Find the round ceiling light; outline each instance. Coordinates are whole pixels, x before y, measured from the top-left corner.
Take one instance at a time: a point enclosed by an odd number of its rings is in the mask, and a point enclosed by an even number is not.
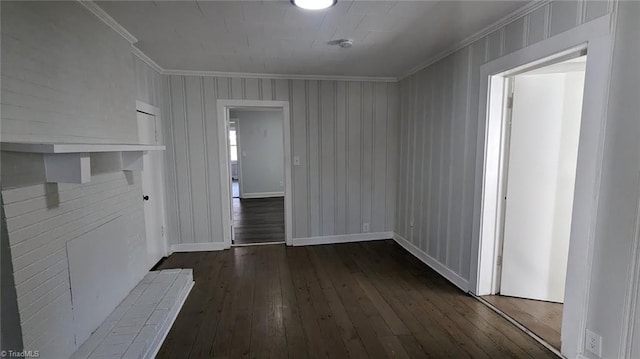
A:
[[[337,2],[337,0],[290,0],[294,5],[301,8],[309,10],[319,10],[328,8],[335,5]]]

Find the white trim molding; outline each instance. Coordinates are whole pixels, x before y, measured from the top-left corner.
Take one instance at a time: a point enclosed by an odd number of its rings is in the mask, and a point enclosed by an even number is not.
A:
[[[171,244],[171,253],[178,252],[189,252],[212,251],[219,251],[230,248],[226,243],[222,242],[211,242],[207,243],[191,243]]]
[[[347,81],[374,82],[396,83],[399,79],[395,77],[357,76],[328,75],[288,74],[258,73],[233,72],[194,70],[168,69],[163,68],[141,50],[133,45],[137,43],[138,39],[112,17],[95,2],[92,0],[75,0],[92,12],[99,19],[128,41],[131,45],[131,52],[156,71],[163,75],[173,75],[211,77],[234,77],[245,78],[268,79],[303,80],[324,80]]]
[[[96,3],[92,0],[77,0],[77,1],[117,33],[119,34],[131,44],[134,44],[138,42],[138,39],[133,35],[125,28],[120,24]]]
[[[315,245],[332,244],[345,243],[380,240],[387,240],[393,238],[393,232],[377,232],[373,233],[363,233],[339,235],[298,238],[293,239],[293,246],[302,246]]]
[[[356,76],[330,75],[317,75],[295,74],[258,73],[232,72],[210,71],[183,70],[175,69],[163,69],[162,74],[167,75],[195,76],[212,77],[234,77],[245,78],[268,79],[302,80],[328,80],[345,81],[382,82],[393,83],[399,80],[395,77]]]
[[[239,197],[242,199],[248,199],[265,198],[284,197],[286,193],[282,192],[262,192],[260,193],[244,193]]]
[[[625,302],[623,314],[622,332],[620,344],[620,348],[624,349],[624,354],[626,358],[631,358],[633,353],[633,345],[640,345],[640,343],[633,343],[634,333],[640,323],[636,323],[638,310],[638,306],[640,299],[640,188],[636,195],[637,199],[634,235],[631,253],[631,261],[629,267],[629,273],[627,281],[627,291],[625,297]]]
[[[217,104],[218,141],[219,159],[218,157],[221,189],[220,187],[223,213],[222,219],[223,233],[223,239],[227,249],[232,246],[232,222],[231,185],[228,129],[230,109],[255,107],[260,109],[267,108],[281,109],[283,114],[283,139],[284,155],[285,177],[284,181],[285,187],[284,198],[285,206],[285,240],[288,246],[292,244],[293,228],[293,192],[292,169],[291,157],[292,149],[290,106],[288,101],[239,100],[230,100],[218,99]]]
[[[537,0],[529,2],[525,5],[488,26],[481,30],[456,43],[411,69],[402,75],[398,76],[397,80],[400,81],[430,66],[440,60],[458,51],[463,48],[488,35],[525,16],[550,3],[550,0]]]
[[[153,105],[146,103],[142,101],[136,100],[136,110],[140,112],[141,112],[155,116],[160,116],[161,114],[161,110],[157,107]]]
[[[469,281],[465,279],[432,257],[427,254],[412,243],[397,233],[393,232],[392,237],[397,243],[414,256],[451,282],[466,293],[469,289]]]
[[[134,45],[132,43],[131,48],[131,50],[134,55],[149,66],[154,70],[160,74],[163,74],[164,70],[164,69],[148,56]]]
[[[476,295],[491,294],[495,261],[495,229],[498,224],[496,206],[490,203],[496,201],[497,171],[496,149],[500,144],[499,126],[502,121],[500,113],[491,107],[495,105],[494,97],[502,96],[495,90],[495,81],[540,63],[586,48],[587,52],[587,63],[574,197],[562,324],[562,353],[568,357],[575,357],[584,351],[586,323],[589,304],[590,282],[593,259],[597,213],[604,148],[605,125],[608,96],[611,56],[611,15],[606,15],[489,62],[480,67],[479,100],[476,169],[476,183],[481,182],[481,196],[477,196],[474,202],[474,214],[471,259],[470,290]]]

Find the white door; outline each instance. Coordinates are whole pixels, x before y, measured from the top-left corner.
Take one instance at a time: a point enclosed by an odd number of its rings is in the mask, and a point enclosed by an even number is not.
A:
[[[149,269],[155,265],[159,260],[167,254],[164,236],[164,200],[162,191],[163,175],[163,155],[162,151],[145,151],[143,157],[142,184],[144,207],[145,226],[147,249],[147,268]],[[140,143],[145,144],[160,144],[160,128],[157,123],[157,119],[155,116],[141,112],[137,112],[138,130]]]
[[[563,302],[567,263],[580,123],[584,74],[572,74],[521,75],[515,78],[514,95],[507,175],[507,184],[503,242],[500,294],[504,295],[556,302]]]

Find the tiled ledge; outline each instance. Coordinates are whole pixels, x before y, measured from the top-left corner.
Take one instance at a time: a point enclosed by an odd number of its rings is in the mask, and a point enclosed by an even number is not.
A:
[[[80,347],[71,358],[77,359],[86,358],[90,359],[107,358],[153,358],[159,349],[171,326],[190,291],[194,283],[191,269],[173,269],[149,272],[100,326]]]

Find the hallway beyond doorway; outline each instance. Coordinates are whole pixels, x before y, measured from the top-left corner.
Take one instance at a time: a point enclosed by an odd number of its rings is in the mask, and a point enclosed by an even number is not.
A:
[[[234,233],[233,244],[254,244],[274,242],[285,242],[284,197],[275,197],[273,198],[267,198],[247,199],[233,198],[233,219]]]

